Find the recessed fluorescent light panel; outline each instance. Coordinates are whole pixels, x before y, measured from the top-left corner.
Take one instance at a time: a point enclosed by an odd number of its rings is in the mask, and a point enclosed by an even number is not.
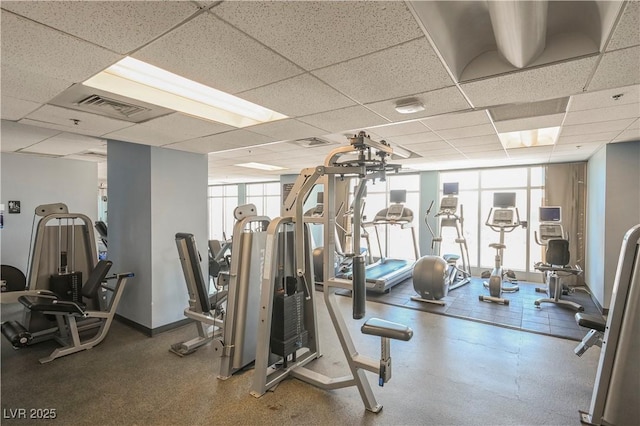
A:
[[[556,143],[560,128],[561,127],[549,127],[551,128],[546,128],[500,133],[498,135],[502,144],[505,149],[524,148],[528,147],[553,145]]]
[[[235,166],[237,166],[256,169],[268,171],[276,171],[285,170],[285,168],[283,167],[272,165],[265,164],[254,162],[251,162],[247,163],[235,164]]]
[[[283,119],[287,116],[226,93],[185,78],[131,57],[127,57],[82,83],[87,86],[117,94],[167,108],[200,118],[214,121],[240,128]]]

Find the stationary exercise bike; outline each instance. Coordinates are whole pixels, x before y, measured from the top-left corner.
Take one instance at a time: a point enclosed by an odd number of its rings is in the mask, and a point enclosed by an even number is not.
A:
[[[580,304],[566,300],[561,300],[561,295],[570,290],[564,288],[561,282],[562,276],[577,275],[583,273],[579,265],[569,266],[570,260],[569,242],[562,227],[560,207],[540,207],[539,212],[540,223],[539,228],[539,239],[537,231],[533,233],[536,243],[546,248],[545,261],[536,263],[533,268],[542,272],[545,278],[545,287],[536,289],[536,291],[546,293],[547,297],[538,299],[534,303],[536,307],[540,307],[541,303],[553,303],[575,309],[581,313],[584,309]]]
[[[427,227],[432,236],[431,255],[424,256],[417,261],[413,270],[413,281],[414,289],[420,296],[412,296],[412,300],[443,305],[441,299],[447,295],[448,291],[456,289],[470,282],[471,277],[467,243],[464,237],[464,229],[463,206],[460,204],[460,215],[457,214],[458,204],[458,182],[454,183],[444,183],[443,188],[444,197],[441,199],[439,211],[433,216],[440,219],[440,228],[451,227],[455,228],[457,236],[455,240],[460,249],[460,255],[454,254],[445,254],[440,257],[440,250],[443,239],[442,234],[437,237],[427,220],[435,201],[431,202],[424,219]]]
[[[482,295],[479,296],[479,300],[507,305],[509,304],[509,300],[502,297],[503,292],[509,293],[519,291],[519,286],[515,282],[515,273],[510,270],[505,270],[502,263],[504,250],[506,246],[504,243],[504,234],[510,232],[521,226],[526,228],[526,222],[520,221],[518,210],[515,206],[516,193],[494,193],[493,204],[486,221],[484,224],[494,231],[500,233],[500,243],[489,243],[489,247],[494,248],[496,251],[494,268],[489,272],[489,280],[483,283],[484,287],[489,289],[490,296]]]

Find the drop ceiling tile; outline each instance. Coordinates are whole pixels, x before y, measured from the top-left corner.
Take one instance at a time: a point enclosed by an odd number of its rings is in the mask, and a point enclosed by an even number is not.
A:
[[[473,126],[485,124],[491,124],[490,118],[486,110],[478,110],[480,111],[465,112],[449,114],[428,118],[420,121],[423,123],[430,129],[435,131],[447,129],[454,129],[462,127]]]
[[[28,147],[60,133],[60,131],[41,128],[13,122],[2,120],[0,127],[0,147],[3,152],[11,152]]]
[[[425,110],[416,113],[408,114],[404,114],[398,113],[395,109],[396,105],[403,99],[397,99],[367,104],[367,107],[392,121],[403,121],[409,119],[416,119],[441,114],[445,114],[468,109],[471,107],[456,87],[448,87],[446,88],[418,94],[411,96],[424,105]]]
[[[612,131],[614,132],[593,133],[578,135],[567,136],[563,135],[558,138],[557,145],[563,145],[570,144],[570,145],[591,143],[595,142],[600,143],[607,143],[611,141],[618,135],[622,132],[619,131]]]
[[[451,140],[490,135],[496,136],[495,128],[490,124],[462,127],[455,129],[450,129],[438,130],[436,133],[442,138],[447,140]]]
[[[286,119],[254,126],[246,128],[247,130],[270,137],[276,140],[290,140],[307,138],[320,136],[326,132],[308,124],[292,119]]]
[[[425,132],[428,129],[419,121],[410,121],[407,122],[388,124],[368,129],[371,134],[379,138],[386,138],[394,136],[401,136]]]
[[[305,74],[237,94],[240,97],[291,117],[297,117],[355,105],[357,104],[350,99],[310,74]]]
[[[628,129],[624,131],[615,137],[616,138],[611,141],[614,142],[621,142],[640,141],[640,129],[636,128],[628,128]]]
[[[489,151],[485,150],[483,151],[472,151],[474,152],[467,151],[463,151],[464,155],[469,159],[473,159],[475,160],[480,159],[499,160],[509,158],[504,150],[491,150]]]
[[[640,83],[640,46],[629,48],[605,53],[588,87],[589,91],[632,85]]]
[[[640,85],[630,85],[632,86],[620,87],[610,89],[585,93],[572,96],[567,110],[572,112],[600,108],[604,107],[621,105],[640,102]],[[624,95],[617,99],[613,99],[613,95]]]
[[[22,118],[41,106],[40,103],[17,99],[3,94],[1,104],[1,118],[4,120],[11,120],[16,121]]]
[[[493,144],[500,143],[499,138],[495,135],[487,135],[472,137],[456,139],[448,140],[449,143],[455,147],[461,149],[464,147]]]
[[[532,102],[572,95],[581,92],[587,81],[597,61],[597,56],[584,58],[516,72],[482,80],[478,80],[461,84],[462,89],[475,107],[483,107],[513,103]]]
[[[406,135],[395,136],[387,138],[388,141],[408,147],[420,144],[439,142],[446,144],[438,135],[423,128],[423,130],[421,133],[417,133]]]
[[[291,77],[303,72],[301,69],[241,32],[216,18],[209,13],[205,13],[186,23],[177,29],[153,42],[132,55],[136,58],[198,82],[229,93],[237,93]]]
[[[388,120],[385,119],[365,108],[361,106],[354,106],[307,116],[299,118],[298,120],[324,130],[328,133],[335,133],[356,128],[365,128],[388,123]]]
[[[461,154],[459,150],[455,149],[448,145],[436,145],[433,147],[429,144],[425,144],[421,145],[414,145],[407,148],[416,153],[420,155],[424,158],[429,158],[447,156],[458,156]]]
[[[7,1],[2,3],[2,8],[103,47],[119,53],[125,54],[149,42],[183,21],[199,9],[197,5],[191,2],[140,2],[130,1],[94,3],[78,1],[56,2],[29,2]]]
[[[455,147],[465,154],[473,153],[499,151],[505,151],[501,144],[498,142],[497,143],[493,143],[478,145],[473,145],[457,146]]]
[[[549,157],[553,151],[554,147],[552,146],[543,146],[541,147],[531,147],[525,148],[511,149],[507,150],[508,156],[513,158],[520,157],[525,157],[534,159],[537,158],[543,161],[548,161]]]
[[[601,108],[572,112],[568,112],[563,125],[572,125],[585,124],[604,121],[609,121],[628,118],[635,118],[640,117],[640,103],[634,103],[630,104],[627,104],[611,106],[605,108]]]
[[[94,149],[103,149],[106,144],[104,140],[89,137],[70,133],[61,133],[50,138],[26,148],[20,152],[38,153],[50,155],[68,155],[75,154]]]
[[[425,38],[420,38],[406,43],[351,60],[314,71],[313,74],[336,89],[361,103],[370,103],[407,96],[443,88],[454,84],[441,62]]]
[[[46,103],[57,95],[65,90],[73,84],[69,81],[55,78],[27,69],[22,69],[14,66],[5,61],[3,55],[1,66],[1,91],[3,100],[7,96],[17,99],[42,103]]]
[[[229,131],[234,130],[235,127],[219,123],[190,116],[182,113],[178,112],[159,117],[140,124],[144,127],[151,128],[163,132],[181,134],[186,137],[177,140],[184,140],[197,137],[206,136]]]
[[[553,155],[566,154],[573,154],[579,152],[592,152],[601,146],[603,146],[606,144],[599,142],[591,142],[589,143],[567,144],[556,145],[554,148]]]
[[[585,124],[570,126],[563,126],[560,137],[578,135],[587,135],[597,133],[601,133],[618,131],[622,131],[634,121],[634,119],[624,119],[620,120],[616,120]]]
[[[323,67],[390,47],[403,42],[424,36],[412,15],[403,2],[388,1],[382,2],[330,2],[314,1],[312,2],[225,2],[214,8],[212,12],[307,70]]]
[[[191,138],[183,134],[179,131],[170,132],[170,133],[158,130],[148,126],[144,126],[140,124],[134,124],[134,125],[105,134],[102,136],[110,140],[114,140],[130,142],[153,146],[161,146],[179,141],[186,140]]]
[[[615,29],[612,37],[606,49],[608,51],[634,46],[640,45],[640,2],[636,1],[629,1],[618,24]]]
[[[2,61],[16,68],[29,72],[36,70],[48,77],[60,80],[75,82],[81,82],[119,60],[122,56],[88,42],[79,39],[2,10],[1,15],[1,24],[2,32],[1,49]]]
[[[132,123],[82,112],[49,105],[44,106],[30,114],[21,120],[20,123],[59,130],[74,133],[84,134],[88,136],[100,136],[127,127],[132,126]],[[77,126],[72,120],[79,120]]]
[[[181,150],[198,153],[207,153],[230,150],[273,142],[272,138],[244,130],[234,130],[229,132],[203,137],[175,143],[165,146],[168,148]]]

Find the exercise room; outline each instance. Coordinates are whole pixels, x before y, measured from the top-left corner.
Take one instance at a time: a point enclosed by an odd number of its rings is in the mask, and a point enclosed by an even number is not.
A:
[[[0,102],[1,422],[10,426],[46,422],[83,425],[303,424],[442,425],[636,425],[640,416],[640,308],[640,1],[182,1],[1,1]]]

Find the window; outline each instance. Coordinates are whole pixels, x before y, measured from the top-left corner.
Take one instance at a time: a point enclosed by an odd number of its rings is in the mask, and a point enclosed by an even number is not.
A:
[[[390,205],[389,195],[391,190],[400,189],[406,190],[406,200],[404,206],[412,211],[414,216],[413,225],[418,228],[420,222],[418,217],[419,213],[420,198],[419,189],[420,179],[418,174],[402,174],[400,175],[389,175],[385,182],[378,181],[367,184],[367,193],[364,213],[365,217],[364,221],[369,222],[373,221],[377,213],[386,208]],[[410,228],[403,229],[398,225],[378,226],[377,235],[374,228],[367,228],[370,235],[371,250],[376,257],[380,255],[376,235],[378,236],[382,254],[386,257],[404,259],[415,259],[415,252]],[[418,238],[418,229],[415,228],[416,238]]]
[[[223,240],[231,238],[235,221],[232,213],[239,203],[238,200],[238,185],[232,185],[228,185],[208,186],[208,193],[209,227],[209,239],[214,239]]]
[[[266,183],[256,183],[246,184],[246,204],[252,203],[256,206],[258,215],[267,216],[270,218],[274,218],[280,216],[281,207],[280,184],[279,182],[270,182]]]
[[[500,242],[500,235],[485,225],[493,202],[493,193],[498,192],[516,192],[516,203],[521,221],[529,221],[526,229],[519,227],[504,235],[504,243],[507,247],[504,251],[503,264],[505,268],[528,272],[533,270],[533,263],[542,259],[543,250],[534,242],[533,231],[538,229],[538,208],[541,204],[544,196],[544,169],[541,165],[534,167],[500,168],[469,171],[440,172],[440,182],[459,182],[459,205],[463,205],[464,223],[464,235],[467,241],[471,265],[483,269],[490,269],[494,266],[495,250],[488,247],[490,243]],[[443,240],[440,254],[460,252],[455,240],[455,229],[443,230]]]

